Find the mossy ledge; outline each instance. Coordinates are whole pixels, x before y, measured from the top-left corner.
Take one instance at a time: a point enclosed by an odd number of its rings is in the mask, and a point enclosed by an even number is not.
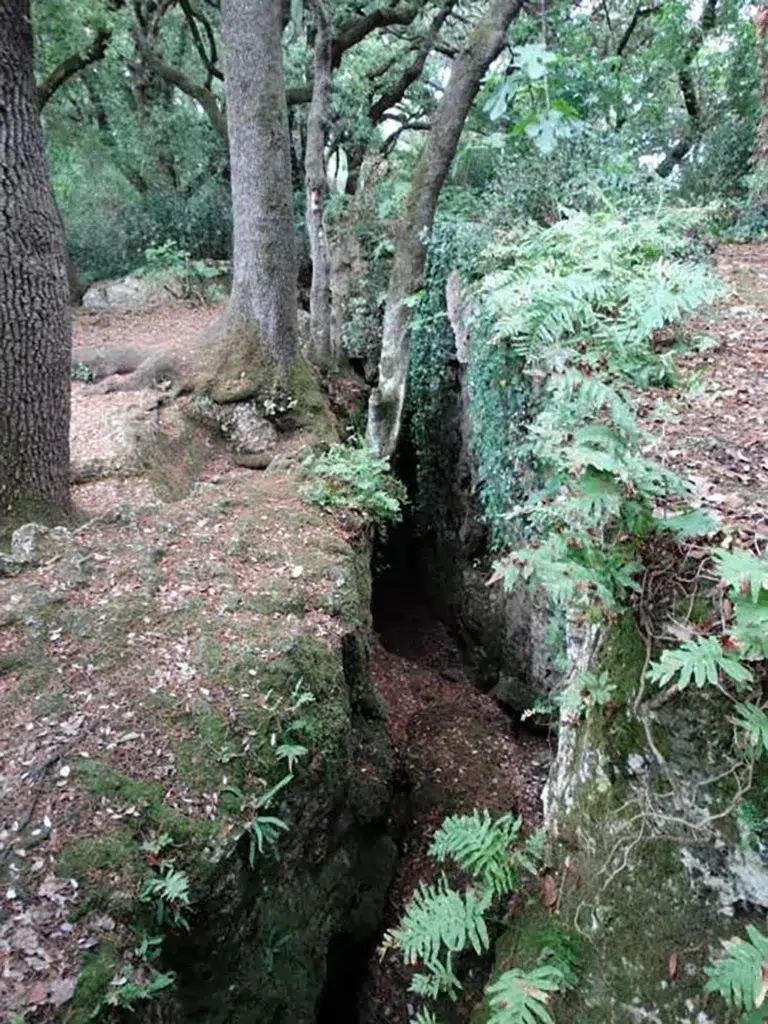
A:
[[[575,720],[568,710],[561,713],[557,754],[545,795],[546,826],[550,842],[548,871],[556,882],[556,905],[547,909],[536,886],[523,894],[520,908],[496,948],[496,974],[510,967],[532,968],[546,949],[568,948],[579,980],[575,991],[557,998],[551,1009],[555,1019],[580,1024],[730,1024],[739,1020],[716,994],[705,994],[706,967],[722,948],[719,940],[742,934],[749,920],[763,927],[768,891],[768,872],[762,855],[738,821],[736,796],[739,776],[732,771],[730,709],[723,695],[686,691],[656,706],[647,720],[635,703],[646,660],[646,648],[631,612],[609,625],[584,624],[569,631],[569,681],[585,670],[607,672],[616,690],[613,702]],[[487,1006],[478,1007],[475,1024],[487,1020]]]
[[[53,992],[24,1018],[30,1024],[120,1020],[124,1010],[105,1006],[105,997],[131,980],[144,985],[172,971],[176,982],[131,1006],[133,1021],[310,1024],[324,984],[328,946],[337,934],[370,940],[377,932],[397,848],[387,833],[393,769],[385,712],[369,678],[370,575],[368,550],[351,547],[336,524],[303,505],[292,478],[230,469],[197,484],[182,502],[122,508],[74,533],[57,558],[0,581],[0,624],[11,746],[6,752],[19,829],[11,834],[2,868],[3,884],[14,891],[13,913],[35,913],[43,892],[61,893],[56,925],[64,926],[50,953],[53,973],[78,978],[74,996],[55,1006]],[[167,861],[188,879],[189,906],[178,905],[187,928],[146,895],[147,882],[168,872]],[[261,814],[280,818],[288,827],[260,850],[252,824]],[[291,775],[267,807],[258,808],[258,797]],[[162,938],[159,956],[146,955],[146,939]],[[37,721],[34,738],[21,724]]]

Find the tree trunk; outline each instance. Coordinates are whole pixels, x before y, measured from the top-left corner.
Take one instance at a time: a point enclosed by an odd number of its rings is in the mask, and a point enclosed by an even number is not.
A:
[[[246,347],[262,364],[266,382],[286,381],[297,359],[297,320],[296,267],[288,123],[282,57],[282,0],[222,0],[221,10],[231,163],[234,239],[231,299],[215,333],[219,343]]]
[[[400,222],[398,240],[388,288],[379,371],[379,381],[370,398],[367,435],[375,450],[382,455],[393,454],[399,437],[407,382],[410,341],[411,306],[406,301],[421,285],[426,255],[426,239],[432,227],[440,193],[458,145],[465,120],[487,69],[502,49],[509,26],[522,7],[522,0],[493,0],[486,14],[472,31],[467,44],[454,60],[448,84],[433,118],[426,146],[415,171]]]
[[[329,15],[322,0],[311,0],[317,23],[314,51],[313,93],[308,115],[305,160],[306,186],[306,220],[312,264],[312,280],[310,294],[310,360],[323,369],[328,369],[334,364],[334,354],[331,348],[331,261],[324,220],[325,203],[328,191],[325,151],[331,108],[331,48]]]
[[[756,14],[756,22],[760,92],[760,113],[754,150],[752,171],[755,176],[755,186],[752,191],[752,201],[758,205],[768,204],[768,9],[763,9]]]
[[[61,518],[69,512],[69,440],[71,327],[65,249],[48,174],[34,75],[29,0],[0,0],[0,534],[21,520]]]

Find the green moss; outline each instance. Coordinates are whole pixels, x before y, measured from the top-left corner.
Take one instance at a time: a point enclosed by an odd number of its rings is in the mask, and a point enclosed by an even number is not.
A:
[[[632,612],[625,612],[615,627],[610,631],[602,648],[599,659],[600,669],[608,672],[612,682],[618,687],[619,700],[627,701],[637,691],[645,663],[646,652],[644,643]]]
[[[245,607],[249,610],[258,614],[305,614],[307,602],[307,592],[299,585],[276,580],[269,591],[256,594],[245,600]]]
[[[70,1013],[67,1019],[69,1024],[88,1024],[100,1006],[111,981],[119,967],[119,958],[115,947],[110,944],[102,944],[98,952],[87,955],[79,976]]]
[[[113,834],[82,839],[75,842],[64,849],[59,859],[57,867],[59,875],[74,878],[79,882],[84,882],[91,873],[106,871],[124,874],[137,878],[145,871],[134,835],[127,831],[122,830]]]
[[[127,805],[134,805],[140,808],[150,808],[162,803],[164,798],[164,788],[161,784],[137,781],[131,777],[118,772],[102,762],[89,759],[79,762],[76,766],[75,771],[78,778],[82,779],[94,794],[116,800]]]
[[[297,405],[291,414],[297,426],[309,429],[318,441],[331,443],[338,440],[338,433],[335,422],[328,409],[323,395],[309,363],[300,358],[294,365],[291,372],[290,387],[291,394]]]

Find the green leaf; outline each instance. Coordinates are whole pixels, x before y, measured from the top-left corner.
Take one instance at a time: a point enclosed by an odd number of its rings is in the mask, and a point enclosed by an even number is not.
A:
[[[732,637],[738,643],[742,657],[755,660],[768,658],[768,590],[762,589],[756,602],[752,601],[751,597],[734,597],[733,603],[735,616],[735,622],[731,630]]]
[[[548,1008],[552,994],[563,988],[563,974],[557,967],[551,964],[543,964],[526,973],[516,969],[507,971],[493,984],[486,989],[491,1011],[490,1024],[555,1024]]]
[[[699,688],[718,685],[721,671],[736,683],[749,683],[752,679],[752,674],[737,658],[724,652],[718,638],[709,637],[688,640],[675,649],[664,651],[659,660],[651,664],[648,671],[649,679],[660,686],[670,685],[677,676],[676,688],[681,691],[693,683]]]
[[[748,1011],[761,1008],[765,1002],[768,986],[766,979],[768,972],[768,938],[751,925],[747,925],[747,940],[736,937],[722,942],[728,956],[706,969],[709,978],[704,991],[719,993],[732,1008]]]
[[[485,892],[492,898],[508,894],[516,887],[520,860],[514,846],[519,842],[522,821],[520,817],[507,814],[493,820],[487,809],[481,812],[476,809],[470,814],[447,817],[436,834],[429,851],[441,864],[450,858],[480,881]]]
[[[391,944],[402,951],[405,961],[412,964],[420,960],[427,964],[438,960],[442,952],[460,952],[469,945],[479,954],[489,947],[489,937],[484,919],[487,902],[478,898],[472,889],[462,895],[451,888],[445,876],[441,876],[435,885],[420,884],[398,927],[390,932],[387,937]]]
[[[734,710],[734,725],[740,730],[746,744],[751,749],[755,756],[768,756],[768,715],[764,708],[750,703],[738,703]]]
[[[548,66],[556,60],[555,54],[549,51],[546,46],[540,43],[531,43],[512,48],[516,63],[520,70],[532,81],[537,81],[545,77],[548,73]]]
[[[679,537],[683,538],[707,536],[716,532],[720,529],[721,525],[718,519],[702,508],[691,512],[657,520],[657,524],[660,529],[669,530]]]
[[[768,589],[768,561],[764,558],[758,558],[746,550],[738,550],[732,551],[718,550],[714,554],[722,578],[732,586],[739,594],[750,595],[753,602],[757,603],[763,589]]]

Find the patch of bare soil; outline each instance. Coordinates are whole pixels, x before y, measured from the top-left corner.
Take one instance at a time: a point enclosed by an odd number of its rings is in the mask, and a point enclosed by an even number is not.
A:
[[[387,600],[384,619],[376,622],[381,635],[373,646],[372,673],[375,685],[386,701],[390,718],[390,733],[402,771],[411,786],[410,812],[396,875],[390,894],[386,928],[396,926],[420,881],[434,882],[440,870],[427,853],[433,837],[446,815],[487,808],[492,814],[520,813],[529,832],[542,823],[540,798],[552,755],[546,738],[518,731],[493,699],[474,688],[457,649],[444,626],[411,594],[394,592]],[[363,1024],[383,1024],[386,1020],[403,1024],[411,1018],[415,999],[408,991],[413,970],[405,967],[397,954],[391,951],[371,964],[370,978],[363,994]],[[452,1020],[468,1021],[486,978],[482,968],[469,978]]]
[[[715,306],[688,325],[692,335],[705,338],[703,350],[688,352],[677,360],[682,379],[681,387],[673,391],[657,389],[639,396],[645,408],[645,422],[654,436],[653,449],[668,466],[694,482],[696,503],[720,517],[724,524],[743,532],[745,539],[768,540],[768,245],[721,245],[715,257],[715,269],[729,290]]]
[[[197,305],[179,302],[170,303],[148,311],[122,314],[78,309],[75,314],[73,344],[76,356],[78,347],[100,349],[128,348],[145,349],[161,348],[172,343],[191,342],[213,323],[222,312],[223,304]]]

